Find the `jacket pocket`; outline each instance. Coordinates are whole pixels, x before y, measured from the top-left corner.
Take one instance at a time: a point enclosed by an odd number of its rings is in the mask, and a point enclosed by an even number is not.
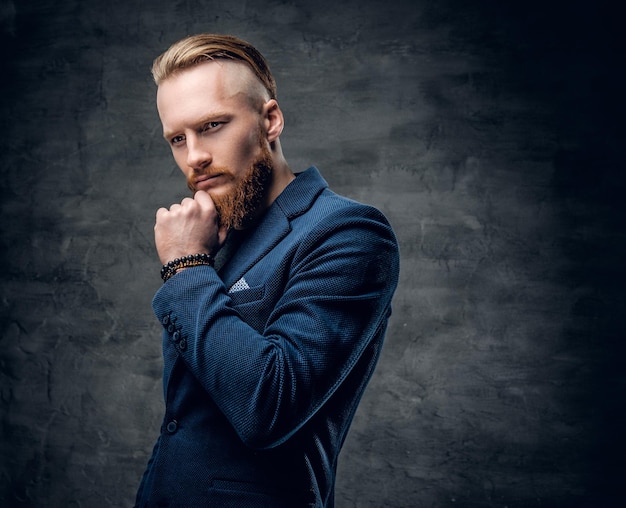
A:
[[[237,306],[255,302],[262,300],[265,293],[265,288],[264,284],[259,286],[251,287],[245,289],[232,292],[229,292],[229,296],[231,299],[232,305]]]

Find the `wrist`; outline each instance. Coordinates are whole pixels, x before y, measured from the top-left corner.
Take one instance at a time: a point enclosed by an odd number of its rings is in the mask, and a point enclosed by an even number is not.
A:
[[[161,269],[161,277],[164,283],[165,282],[178,272],[184,269],[196,266],[213,266],[214,262],[214,257],[206,253],[199,253],[197,254],[182,256],[181,258],[177,258],[164,264]]]

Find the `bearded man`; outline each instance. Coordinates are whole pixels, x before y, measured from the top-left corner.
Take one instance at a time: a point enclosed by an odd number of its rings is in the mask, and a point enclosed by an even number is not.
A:
[[[375,367],[383,341],[399,271],[398,246],[390,225],[378,210],[332,193],[315,166],[295,175],[284,158],[280,142],[285,119],[277,101],[275,81],[263,56],[249,43],[231,36],[203,34],[179,40],[154,61],[152,72],[157,86],[157,107],[167,142],[194,195],[156,213],[155,240],[164,282],[153,299],[153,309],[163,328],[165,414],[161,431],[137,493],[136,507],[332,507],[338,456],[359,401]]]

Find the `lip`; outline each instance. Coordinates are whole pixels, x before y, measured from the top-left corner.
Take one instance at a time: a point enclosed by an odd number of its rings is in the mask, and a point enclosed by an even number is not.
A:
[[[220,173],[221,174],[209,175],[204,175],[195,179],[195,185],[196,189],[201,190],[206,190],[214,187],[219,184],[219,179],[224,175]]]

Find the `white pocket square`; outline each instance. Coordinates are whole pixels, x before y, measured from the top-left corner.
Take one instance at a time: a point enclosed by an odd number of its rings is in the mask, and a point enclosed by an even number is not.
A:
[[[251,288],[243,277],[242,278],[232,285],[228,292],[232,293],[240,291],[247,289]]]

